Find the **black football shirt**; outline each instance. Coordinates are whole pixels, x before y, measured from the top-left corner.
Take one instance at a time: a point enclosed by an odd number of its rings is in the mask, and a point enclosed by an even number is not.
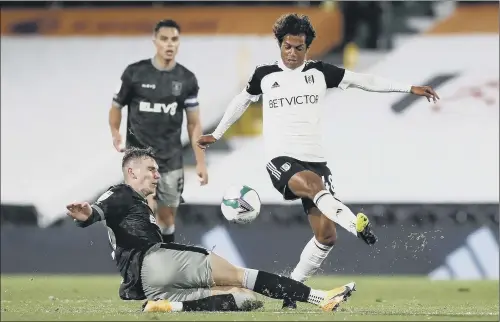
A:
[[[120,108],[128,106],[127,132],[126,139],[128,147],[151,147],[156,151],[157,162],[162,173],[182,168],[182,150],[181,135],[184,116],[184,110],[198,109],[198,94],[199,88],[196,76],[184,66],[178,63],[170,70],[161,69],[154,63],[153,59],[147,59],[128,65],[121,76],[121,83],[113,98],[113,106]]]

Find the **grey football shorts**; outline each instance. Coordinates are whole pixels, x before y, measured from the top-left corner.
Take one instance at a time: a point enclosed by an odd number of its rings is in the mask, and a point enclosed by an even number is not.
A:
[[[157,201],[158,205],[176,208],[179,206],[184,186],[184,171],[183,168],[163,173],[160,173],[161,177],[158,183],[155,198]]]
[[[211,295],[210,287],[214,285],[212,274],[212,270],[209,259],[209,252],[204,248],[173,243],[166,243],[164,244],[157,244],[147,251],[144,257],[141,270],[141,276],[143,289],[145,294],[148,299],[167,299],[171,301],[182,301],[195,300],[207,297]]]

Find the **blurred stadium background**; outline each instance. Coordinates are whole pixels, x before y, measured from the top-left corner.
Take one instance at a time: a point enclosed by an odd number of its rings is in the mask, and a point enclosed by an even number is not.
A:
[[[178,60],[196,73],[200,84],[201,117],[205,132],[211,131],[219,121],[228,102],[244,85],[255,65],[278,58],[278,49],[271,34],[271,25],[278,16],[291,11],[309,14],[319,34],[310,56],[362,72],[372,73],[409,83],[433,85],[443,99],[435,106],[402,94],[375,94],[354,90],[330,94],[325,116],[331,125],[325,131],[327,154],[339,197],[356,210],[363,209],[373,220],[380,242],[371,249],[340,230],[338,245],[327,260],[321,274],[417,275],[434,279],[499,280],[499,147],[498,2],[427,1],[423,2],[302,1],[256,2],[227,1],[111,2],[2,2],[1,24],[1,273],[51,274],[56,273],[118,274],[110,255],[106,231],[102,225],[80,230],[64,215],[64,205],[75,200],[93,201],[105,188],[120,181],[120,156],[113,148],[106,119],[113,92],[126,65],[155,54],[150,38],[154,23],[163,18],[177,19],[183,29]],[[181,206],[177,219],[178,241],[213,248],[235,264],[278,272],[288,272],[296,263],[301,250],[312,234],[300,204],[283,202],[271,185],[259,152],[261,145],[261,109],[257,102],[207,154],[210,184],[201,188],[195,178],[191,148],[186,144],[185,204]],[[230,184],[248,184],[258,191],[264,204],[260,217],[252,225],[238,226],[226,224],[218,208],[224,189]]]

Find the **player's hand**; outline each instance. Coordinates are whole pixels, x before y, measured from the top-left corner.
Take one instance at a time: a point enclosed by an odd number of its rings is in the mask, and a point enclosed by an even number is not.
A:
[[[425,96],[430,103],[431,99],[432,99],[435,104],[439,98],[440,100],[440,98],[436,92],[429,86],[412,86],[411,91],[411,93],[420,96]]]
[[[215,143],[217,140],[210,134],[206,135],[202,135],[197,141],[197,145],[202,149],[205,150],[211,144]]]
[[[79,221],[86,221],[92,213],[92,209],[89,203],[87,202],[83,202],[79,203],[72,203],[66,206],[66,207],[68,211],[67,215]]]
[[[118,152],[124,152],[125,150],[122,144],[122,139],[121,134],[118,133],[113,135],[113,144],[115,148]]]
[[[208,182],[208,172],[205,164],[198,164],[197,163],[196,170],[198,177],[199,182],[200,180],[200,185],[206,185]]]

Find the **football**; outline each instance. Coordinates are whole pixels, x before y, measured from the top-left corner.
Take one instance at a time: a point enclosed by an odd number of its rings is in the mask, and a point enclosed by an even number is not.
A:
[[[260,197],[256,191],[250,187],[245,185],[241,185],[237,186],[232,186],[227,189],[223,197],[221,204],[221,212],[228,221],[239,224],[247,224],[253,222],[259,215],[261,207]]]

